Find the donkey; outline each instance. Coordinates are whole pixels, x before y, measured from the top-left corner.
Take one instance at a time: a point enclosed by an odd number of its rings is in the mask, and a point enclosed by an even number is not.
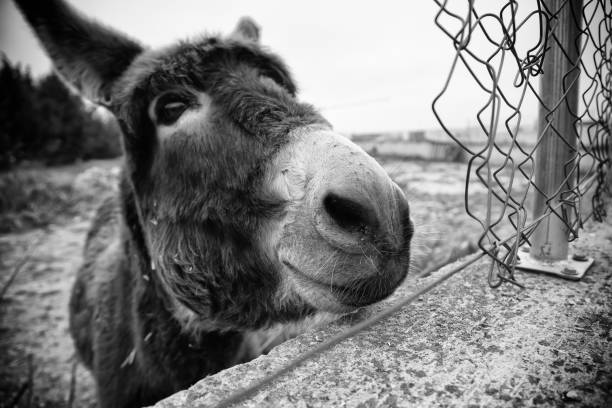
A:
[[[79,358],[95,377],[100,408],[145,406],[189,386],[205,376],[251,358],[268,347],[251,347],[254,338],[272,337],[276,327],[302,322],[322,313],[343,314],[388,297],[407,275],[413,229],[406,197],[376,161],[348,139],[338,134],[315,108],[298,100],[295,82],[281,59],[259,45],[260,28],[250,19],[244,17],[229,36],[210,36],[154,50],[83,16],[61,0],[15,0],[65,81],[86,97],[114,113],[122,130],[123,163],[118,195],[103,200],[86,239],[83,264],[78,271],[70,302],[70,329]]]

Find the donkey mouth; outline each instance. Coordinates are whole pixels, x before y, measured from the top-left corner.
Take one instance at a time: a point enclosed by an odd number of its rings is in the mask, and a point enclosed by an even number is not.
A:
[[[289,262],[282,261],[304,294],[306,299],[316,307],[320,306],[324,309],[335,312],[346,312],[375,303],[391,295],[403,280],[407,273],[385,273],[363,278],[357,278],[346,284],[340,284],[334,283],[331,274],[329,282],[323,282],[311,277]]]

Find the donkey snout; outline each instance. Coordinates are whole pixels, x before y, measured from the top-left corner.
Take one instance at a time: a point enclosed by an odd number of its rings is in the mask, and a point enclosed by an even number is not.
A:
[[[339,302],[343,305],[353,307],[360,307],[385,298],[402,282],[407,273],[410,256],[410,242],[413,232],[408,202],[402,191],[387,176],[379,173],[376,168],[371,167],[362,173],[358,172],[359,177],[345,177],[336,172],[328,184],[323,187],[318,199],[319,203],[314,213],[314,225],[321,242],[334,249],[318,270],[313,274],[318,282],[329,282]],[[354,175],[355,171],[350,170],[348,175]]]
[[[401,241],[401,245],[404,247],[408,246],[411,240],[414,233],[414,225],[410,216],[410,213],[408,201],[403,192],[394,182],[394,187],[396,196],[396,200],[398,211],[399,221],[398,228],[397,232]]]
[[[345,189],[328,191],[324,194],[318,211],[315,212],[315,227],[320,236],[335,248],[351,253],[362,253],[367,246],[372,246],[379,252],[390,254],[398,253],[408,248],[413,232],[413,225],[410,218],[408,201],[403,194],[384,194],[380,201],[369,200],[366,196],[360,196],[362,188],[350,190]]]
[[[413,229],[410,217],[408,202],[403,192],[391,181],[383,170],[376,167],[363,165],[352,168],[345,172],[337,171],[327,178],[316,198],[314,205],[315,227],[319,235],[333,247],[344,252],[359,254],[367,253],[369,249],[377,253],[398,254],[408,248]]]
[[[358,195],[356,191],[332,191],[327,192],[324,196],[322,204],[325,211],[331,220],[340,228],[348,234],[361,233],[367,234],[367,232],[377,230],[380,224],[374,206]]]
[[[321,310],[343,313],[378,301],[390,295],[400,285],[407,274],[410,260],[410,242],[413,230],[408,202],[403,192],[390,178],[385,170],[360,147],[333,131],[308,128],[297,134],[293,148],[297,164],[291,169],[303,169],[302,173],[296,172],[295,179],[303,180],[304,194],[292,204],[293,215],[289,214],[279,253],[286,275],[294,290],[311,305]]]

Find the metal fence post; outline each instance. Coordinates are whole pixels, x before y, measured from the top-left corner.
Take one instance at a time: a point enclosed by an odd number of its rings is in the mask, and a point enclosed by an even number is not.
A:
[[[576,153],[576,133],[573,114],[577,113],[579,84],[578,78],[580,73],[578,64],[580,44],[576,43],[580,30],[582,11],[582,0],[546,0],[545,3],[551,13],[557,17],[550,22],[557,25],[554,29],[556,39],[551,36],[548,43],[549,47],[545,55],[543,66],[543,75],[540,85],[540,94],[542,101],[539,111],[539,134],[543,136],[541,143],[537,149],[535,167],[535,182],[541,192],[535,191],[534,212],[534,219],[545,213],[548,206],[554,206],[560,203],[564,197],[556,197],[550,200],[562,185],[561,191],[573,189],[572,180],[565,180],[567,176],[566,168],[571,170]],[[537,260],[548,262],[564,260],[568,257],[568,223],[554,213],[542,220],[532,235],[530,255]],[[561,206],[555,211],[564,218],[570,215]]]

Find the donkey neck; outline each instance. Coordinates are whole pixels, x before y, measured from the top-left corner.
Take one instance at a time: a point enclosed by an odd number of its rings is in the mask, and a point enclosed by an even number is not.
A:
[[[178,387],[183,387],[204,376],[228,367],[243,359],[242,354],[244,334],[235,330],[220,331],[216,330],[187,330],[176,317],[173,309],[175,305],[151,269],[151,256],[147,248],[143,229],[138,217],[137,202],[127,180],[123,179],[120,185],[122,213],[122,246],[125,250],[127,271],[118,280],[118,284],[124,288],[131,287],[129,295],[133,298],[122,301],[129,316],[125,316],[124,322],[131,327],[130,332],[134,349],[140,352],[142,361],[161,371],[170,371]],[[169,360],[177,363],[168,365]],[[124,289],[120,292],[129,293]],[[159,360],[160,354],[164,361]]]

